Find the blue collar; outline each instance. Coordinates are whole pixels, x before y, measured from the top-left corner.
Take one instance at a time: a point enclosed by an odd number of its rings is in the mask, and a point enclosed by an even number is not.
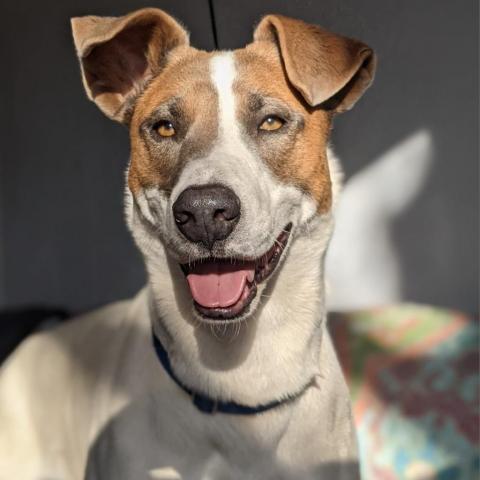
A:
[[[213,399],[201,393],[195,391],[188,387],[177,377],[172,368],[167,352],[156,335],[152,332],[154,348],[158,358],[165,370],[174,382],[192,398],[193,403],[197,409],[203,413],[213,414],[217,412],[222,413],[238,415],[249,415],[261,413],[291,402],[300,397],[311,384],[310,382],[298,392],[281,400],[276,400],[269,403],[253,407],[239,404],[234,402],[225,402]]]

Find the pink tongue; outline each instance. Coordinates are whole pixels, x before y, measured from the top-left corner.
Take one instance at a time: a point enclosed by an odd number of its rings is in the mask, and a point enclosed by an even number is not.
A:
[[[231,264],[227,263],[208,262],[195,267],[191,273],[187,275],[187,279],[191,292],[192,296],[197,303],[206,308],[222,308],[231,306],[238,302],[246,287],[246,281],[252,282],[254,278],[254,263]]]

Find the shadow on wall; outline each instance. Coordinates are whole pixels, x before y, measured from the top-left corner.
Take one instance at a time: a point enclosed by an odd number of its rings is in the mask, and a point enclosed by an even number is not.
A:
[[[399,252],[393,240],[393,226],[396,219],[405,214],[423,188],[432,167],[433,155],[433,147],[430,133],[425,130],[420,130],[387,151],[351,178],[346,184],[340,195],[335,214],[336,222],[334,234],[327,255],[326,270],[328,285],[328,303],[329,309],[338,311],[352,309],[358,309],[399,302],[404,296],[403,279]]]

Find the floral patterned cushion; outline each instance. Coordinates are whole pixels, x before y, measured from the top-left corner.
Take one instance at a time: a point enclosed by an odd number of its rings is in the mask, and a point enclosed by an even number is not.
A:
[[[480,480],[479,429],[479,326],[477,322],[458,313],[425,306],[406,304],[359,312],[332,315],[330,326],[339,357],[351,390],[359,440],[363,479],[368,480]]]

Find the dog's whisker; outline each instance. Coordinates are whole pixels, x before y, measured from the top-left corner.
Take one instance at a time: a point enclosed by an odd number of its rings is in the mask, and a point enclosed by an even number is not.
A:
[[[234,334],[232,340],[232,341],[236,339],[239,336],[241,328],[241,323],[243,322],[236,322],[236,324],[234,326]]]
[[[217,333],[216,328],[218,327],[215,324],[211,323],[209,324],[212,335],[218,340],[221,340]]]

